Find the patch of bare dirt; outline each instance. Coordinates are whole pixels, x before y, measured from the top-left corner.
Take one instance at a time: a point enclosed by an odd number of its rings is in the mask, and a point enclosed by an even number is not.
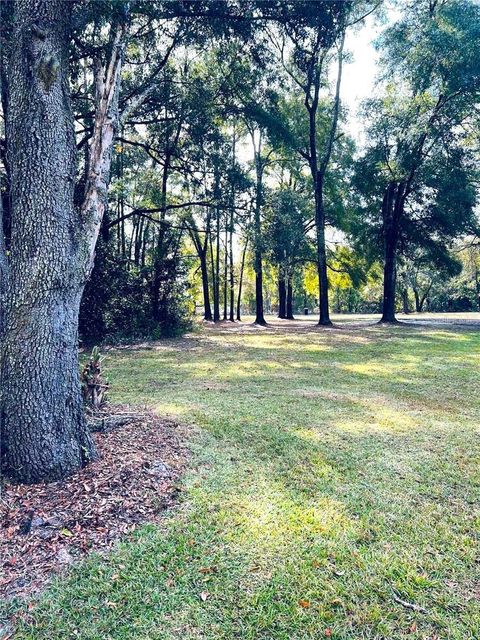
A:
[[[132,407],[111,407],[103,415],[107,431],[94,433],[100,459],[64,481],[34,486],[4,484],[0,501],[0,545],[2,549],[2,569],[0,575],[0,597],[29,596],[44,586],[52,576],[64,570],[75,561],[93,551],[108,551],[117,540],[127,537],[142,523],[158,521],[166,509],[173,505],[179,490],[178,481],[188,456],[188,450],[182,442],[182,427],[172,421],[165,421],[146,409],[132,415]],[[108,429],[109,422],[121,425]]]

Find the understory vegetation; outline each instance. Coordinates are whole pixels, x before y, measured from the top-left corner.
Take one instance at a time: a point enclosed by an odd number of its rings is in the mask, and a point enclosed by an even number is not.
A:
[[[398,638],[475,640],[480,626],[478,545],[479,513],[480,334],[466,327],[372,326],[318,331],[313,323],[277,323],[263,330],[244,325],[210,327],[176,340],[109,351],[106,363],[113,401],[144,404],[193,426],[190,433],[192,459],[179,506],[166,516],[162,527],[146,526],[106,557],[93,556],[47,590],[15,637],[19,640],[109,639],[168,640],[186,639],[303,640],[330,637],[340,640]]]

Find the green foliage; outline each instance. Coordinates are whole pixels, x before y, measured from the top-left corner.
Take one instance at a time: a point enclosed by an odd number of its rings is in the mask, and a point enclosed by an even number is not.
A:
[[[475,43],[480,35],[480,7],[468,0],[439,3],[420,2],[404,10],[399,20],[386,29],[377,46],[382,50],[383,68],[383,94],[366,102],[363,113],[370,124],[368,146],[362,157],[357,160],[353,182],[358,194],[356,221],[354,216],[350,223],[351,236],[357,250],[370,253],[370,260],[383,255],[382,201],[387,185],[401,182],[406,185],[406,194],[399,218],[399,250],[405,257],[422,250],[441,272],[447,262],[451,273],[455,269],[449,251],[455,238],[472,232],[478,224],[475,215],[476,193],[473,185],[476,173],[475,148],[470,142],[471,114],[478,99],[478,83],[480,76],[480,53]]]
[[[313,252],[305,233],[305,228],[313,214],[311,202],[301,193],[287,186],[283,186],[279,189],[270,193],[268,197],[265,209],[265,245],[273,263],[288,271],[296,264],[312,257]]]
[[[107,342],[127,341],[148,337],[158,338],[178,335],[188,330],[191,325],[192,307],[188,292],[185,267],[181,266],[180,259],[164,261],[161,273],[158,319],[154,319],[152,311],[151,282],[151,266],[147,265],[143,268],[130,267],[113,252],[111,247],[103,244],[98,248],[95,266],[82,300],[80,312],[80,337],[86,344],[100,340]]]

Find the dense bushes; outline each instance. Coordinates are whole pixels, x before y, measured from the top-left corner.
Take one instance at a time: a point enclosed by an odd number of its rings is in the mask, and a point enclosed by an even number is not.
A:
[[[188,295],[186,277],[186,270],[179,257],[165,259],[162,264],[158,302],[158,308],[154,309],[152,299],[152,269],[148,265],[142,268],[131,264],[113,252],[109,246],[102,243],[98,246],[94,270],[85,290],[81,305],[79,331],[81,340],[85,345],[97,342],[120,342],[143,338],[157,338],[179,335],[187,330],[191,325],[191,306]]]

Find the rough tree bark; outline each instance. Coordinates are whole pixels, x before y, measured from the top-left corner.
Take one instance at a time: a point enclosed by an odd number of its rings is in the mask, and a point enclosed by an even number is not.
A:
[[[1,196],[0,199],[0,346],[2,343],[2,336],[4,312],[5,296],[7,288],[8,274],[8,263],[5,242],[3,216],[3,204]]]
[[[14,29],[8,74],[7,140],[11,169],[12,229],[8,284],[5,305],[5,330],[2,342],[0,416],[2,443],[2,470],[13,480],[29,483],[62,479],[96,456],[96,452],[84,416],[80,390],[78,364],[78,315],[81,296],[93,265],[95,247],[106,206],[114,137],[120,121],[118,103],[126,24],[112,25],[110,54],[105,64],[96,64],[96,87],[93,132],[89,148],[84,198],[79,212],[74,206],[76,151],[73,116],[70,105],[68,75],[71,1],[65,0],[17,0],[14,7]]]
[[[7,135],[11,172],[12,227],[8,288],[5,301],[4,331],[2,343],[0,417],[2,444],[2,468],[12,480],[27,482],[59,480],[95,456],[95,448],[85,421],[80,391],[77,349],[78,312],[84,281],[77,266],[84,253],[79,248],[83,241],[79,234],[78,213],[73,206],[76,150],[68,80],[69,26],[71,3],[60,0],[19,0],[15,6],[13,39],[8,71],[9,93]]]
[[[114,139],[118,129],[143,102],[155,86],[157,72],[165,65],[176,41],[175,37],[165,56],[138,93],[132,95],[120,115],[119,104],[120,82],[128,19],[128,2],[114,15],[105,61],[95,60],[95,105],[92,136],[90,140],[83,202],[77,211],[74,207],[74,183],[76,171],[76,149],[68,79],[68,61],[71,36],[70,21],[73,2],[66,0],[17,0],[14,4],[14,30],[8,68],[8,93],[2,86],[2,100],[8,94],[6,126],[12,208],[11,254],[6,266],[5,253],[0,246],[2,288],[6,272],[8,277],[3,302],[4,337],[1,342],[0,375],[0,433],[2,440],[2,471],[14,480],[28,482],[57,480],[73,472],[96,455],[83,413],[78,372],[77,335],[79,303],[86,282],[92,270],[96,244],[106,208]]]

